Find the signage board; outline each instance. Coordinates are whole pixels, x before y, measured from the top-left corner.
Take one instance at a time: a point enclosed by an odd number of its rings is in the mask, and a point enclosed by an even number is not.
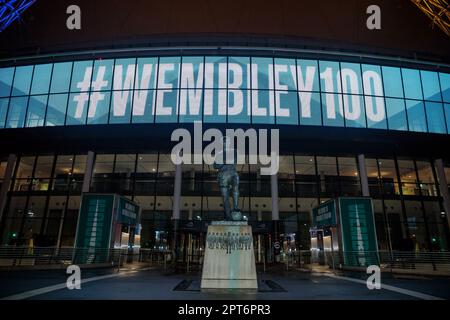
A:
[[[136,225],[138,221],[140,207],[135,203],[128,199],[124,197],[120,196],[118,199],[117,218],[117,220],[119,223],[131,225]]]
[[[379,264],[378,249],[373,211],[372,198],[358,198],[338,198],[339,205],[340,228],[342,243],[342,249],[344,261],[344,265],[351,266],[366,266]]]
[[[317,227],[334,226],[336,225],[336,206],[335,201],[336,200],[332,199],[328,201],[327,201],[315,208],[313,208],[313,226]]]

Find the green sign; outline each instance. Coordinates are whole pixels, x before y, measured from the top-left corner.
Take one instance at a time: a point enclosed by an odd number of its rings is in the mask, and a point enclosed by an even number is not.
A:
[[[340,228],[342,240],[344,264],[348,266],[361,266],[378,265],[379,261],[375,225],[374,221],[372,199],[368,198],[338,198],[339,203],[340,223]]]
[[[83,264],[90,263],[102,263],[107,261],[109,248],[110,248],[114,204],[115,196],[112,194],[83,194],[81,204],[78,221],[75,243],[75,254],[74,259],[75,263]]]
[[[336,224],[336,209],[335,200],[333,199],[324,203],[313,209],[313,226],[318,227],[331,226],[335,226]]]
[[[118,213],[117,219],[119,223],[121,223],[131,225],[136,225],[138,220],[139,211],[140,207],[130,200],[124,197],[119,197],[118,210],[117,215]]]

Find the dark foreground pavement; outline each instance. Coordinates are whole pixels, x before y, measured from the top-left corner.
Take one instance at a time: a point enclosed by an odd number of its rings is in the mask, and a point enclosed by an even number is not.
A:
[[[120,272],[110,269],[89,269],[82,271],[82,280],[93,279],[100,276],[111,276],[81,284],[81,290],[70,290],[65,287],[31,296],[26,294],[34,290],[65,283],[68,276],[64,270],[28,271],[0,271],[0,298],[5,298],[13,296],[17,299],[100,299],[153,300],[157,299],[172,300],[238,299],[283,300],[311,299],[324,300],[334,299],[359,300],[401,300],[422,299],[421,294],[426,294],[437,298],[450,299],[450,278],[414,277],[404,277],[398,278],[391,275],[382,275],[382,285],[394,286],[396,291],[383,289],[379,290],[369,290],[364,283],[358,283],[351,281],[347,278],[365,280],[365,275],[361,274],[349,273],[339,275],[346,278],[333,278],[330,273],[314,273],[292,272],[283,275],[279,274],[258,274],[259,281],[268,281],[275,285],[275,290],[267,290],[251,293],[236,292],[218,293],[206,293],[198,291],[199,275],[167,274],[155,269],[133,270],[124,270]],[[183,287],[183,281],[192,285]],[[409,290],[412,294],[405,294],[403,290]]]

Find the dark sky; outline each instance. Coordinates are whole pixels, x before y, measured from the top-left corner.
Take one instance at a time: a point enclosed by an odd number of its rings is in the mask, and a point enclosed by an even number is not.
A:
[[[156,39],[163,39],[169,43],[175,37],[186,39],[217,36],[230,39],[249,38],[265,41],[270,38],[287,41],[299,47],[306,46],[398,55],[423,59],[450,61],[450,38],[437,28],[431,29],[431,21],[408,0],[318,0],[314,1],[288,0],[265,1],[261,0],[235,0],[229,1],[207,0],[135,0],[131,1],[115,0],[38,0],[25,14],[22,22],[16,22],[0,36],[0,54],[3,56],[64,51],[71,49],[82,49],[142,42],[150,43]],[[82,12],[82,29],[78,31],[69,31],[66,27],[66,7],[71,4],[80,5]],[[378,4],[382,11],[382,30],[370,31],[366,28],[366,7],[371,4]]]

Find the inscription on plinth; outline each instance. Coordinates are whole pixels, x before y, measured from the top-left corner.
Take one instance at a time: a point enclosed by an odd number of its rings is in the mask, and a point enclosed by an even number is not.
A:
[[[202,274],[201,289],[257,289],[257,281],[253,245],[252,228],[244,223],[237,224],[226,222],[223,222],[208,226],[204,261]]]

